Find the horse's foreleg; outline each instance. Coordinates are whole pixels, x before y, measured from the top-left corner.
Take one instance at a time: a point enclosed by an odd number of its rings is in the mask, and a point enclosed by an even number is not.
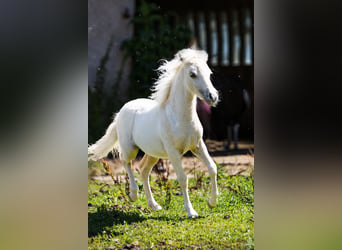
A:
[[[187,176],[184,171],[181,164],[181,155],[176,150],[170,149],[167,152],[172,165],[174,167],[177,177],[179,183],[182,190],[183,195],[184,199],[184,206],[187,211],[189,219],[190,218],[194,218],[199,217],[197,213],[193,208],[189,198],[188,189],[188,180]]]
[[[154,200],[150,187],[149,180],[149,176],[152,169],[155,164],[157,163],[158,159],[147,155],[145,154],[142,160],[141,161],[140,170],[141,168],[141,175],[144,189],[148,205],[154,210],[159,210],[163,208]]]
[[[139,188],[135,181],[130,162],[123,161],[123,163],[124,167],[128,174],[130,183],[130,198],[132,201],[136,201],[138,198],[138,194]]]
[[[202,139],[196,149],[193,152],[208,168],[211,184],[211,196],[208,203],[210,207],[214,207],[216,205],[217,201],[218,194],[217,183],[217,169],[216,165],[210,156],[206,147]]]

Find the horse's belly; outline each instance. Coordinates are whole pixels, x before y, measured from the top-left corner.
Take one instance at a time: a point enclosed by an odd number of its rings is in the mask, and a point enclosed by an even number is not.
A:
[[[157,108],[144,111],[142,111],[136,114],[134,125],[133,134],[134,143],[144,152],[149,155],[158,158],[166,158],[167,155],[160,137],[159,120],[159,112]]]
[[[151,156],[158,158],[167,158],[167,154],[165,150],[164,149],[162,142],[159,137],[155,136],[155,134],[148,131],[147,131],[142,134],[138,136],[135,137],[135,144],[145,153]]]

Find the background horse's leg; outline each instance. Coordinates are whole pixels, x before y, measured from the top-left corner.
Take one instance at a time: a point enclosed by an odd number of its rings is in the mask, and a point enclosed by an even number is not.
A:
[[[210,207],[214,207],[216,205],[217,201],[218,192],[217,185],[217,167],[216,165],[210,156],[204,143],[202,139],[201,140],[199,144],[199,145],[193,153],[208,167],[208,170],[211,182],[211,198],[210,198],[208,203]]]
[[[150,187],[149,180],[149,176],[154,165],[157,163],[158,159],[147,155],[145,154],[141,162],[140,168],[141,170],[141,175],[144,189],[147,200],[148,205],[154,210],[159,210],[163,208],[154,200]]]
[[[234,124],[233,128],[234,140],[234,149],[237,150],[238,148],[238,136],[240,124],[239,123],[235,123],[237,124]]]
[[[230,148],[230,146],[232,138],[232,129],[231,125],[228,125],[227,128],[227,143],[226,150],[229,150]]]
[[[125,161],[123,161],[123,163],[124,167],[128,174],[130,183],[130,198],[132,201],[136,201],[138,198],[138,194],[139,188],[135,181],[134,176],[132,170],[130,160],[129,162]]]
[[[177,150],[172,149],[168,148],[167,152],[170,160],[173,167],[174,167],[177,177],[179,183],[182,190],[183,195],[184,199],[184,206],[187,211],[189,219],[190,218],[194,218],[199,217],[197,213],[193,208],[189,198],[188,189],[188,180],[187,176],[184,171],[181,164],[181,156]]]

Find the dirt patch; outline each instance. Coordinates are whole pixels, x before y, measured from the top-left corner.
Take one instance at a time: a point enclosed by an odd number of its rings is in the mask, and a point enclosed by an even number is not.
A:
[[[215,162],[221,164],[226,172],[230,175],[250,175],[254,170],[254,145],[250,143],[244,142],[239,143],[238,150],[225,150],[226,143],[222,141],[217,141],[207,140],[206,143],[209,152]],[[207,167],[195,157],[190,155],[182,157],[182,165],[189,178],[192,178],[195,171],[199,171],[208,172]],[[106,159],[111,169],[114,176],[121,181],[125,181],[125,175],[126,173],[121,163],[118,159]],[[176,175],[171,163],[168,159],[164,159],[163,162],[164,167],[168,169],[170,179],[176,179]],[[95,175],[90,178],[110,183],[114,183],[111,177],[107,175],[99,175],[98,170]],[[139,163],[140,159],[136,159],[132,161],[133,171],[139,173]],[[152,176],[157,174],[153,171],[152,171]]]

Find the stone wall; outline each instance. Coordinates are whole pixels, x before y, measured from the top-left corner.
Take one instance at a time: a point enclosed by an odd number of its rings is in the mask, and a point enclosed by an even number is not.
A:
[[[123,40],[132,37],[133,33],[133,26],[130,22],[130,18],[134,15],[135,1],[133,0],[88,0],[88,85],[93,86],[96,79],[96,70],[99,65],[101,60],[105,54],[112,36],[113,40],[112,48],[109,53],[109,58],[106,64],[107,73],[105,83],[105,90],[109,91],[110,87],[115,83],[118,73],[123,58],[123,54],[120,50],[120,46]],[[128,76],[130,69],[130,61],[127,61],[124,68],[123,75],[120,85],[120,90],[124,96],[129,83]]]

